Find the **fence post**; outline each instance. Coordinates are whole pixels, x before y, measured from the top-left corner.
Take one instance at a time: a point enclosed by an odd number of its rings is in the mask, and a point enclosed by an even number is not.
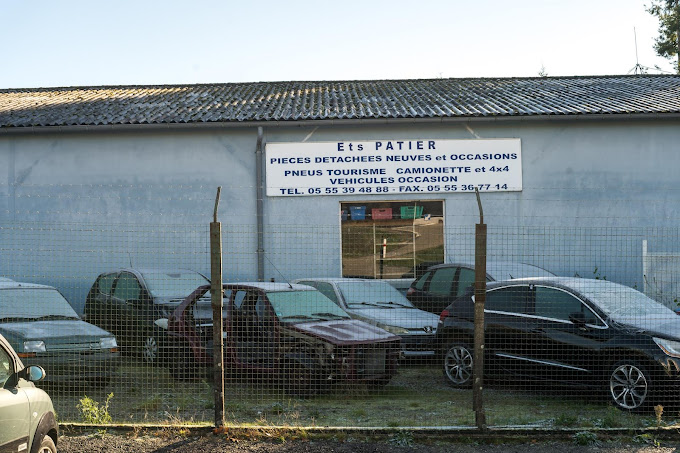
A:
[[[474,310],[474,349],[473,376],[473,407],[475,414],[475,419],[477,427],[482,430],[487,428],[484,409],[483,400],[484,350],[485,332],[484,313],[486,290],[486,266],[487,244],[487,232],[486,225],[483,218],[483,211],[478,190],[475,189],[480,215],[480,223],[476,225],[475,234],[475,284],[474,293],[475,297]]]
[[[210,250],[211,272],[211,301],[213,316],[213,352],[214,378],[215,428],[221,428],[225,425],[224,412],[224,379],[223,334],[223,321],[222,314],[223,310],[222,253],[221,224],[217,219],[217,215],[221,189],[221,187],[218,187],[216,196],[213,220],[210,225]]]

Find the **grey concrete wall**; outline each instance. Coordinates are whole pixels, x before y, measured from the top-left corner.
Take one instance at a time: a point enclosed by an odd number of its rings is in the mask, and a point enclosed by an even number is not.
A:
[[[31,135],[0,135],[0,201],[0,275],[57,285],[78,309],[82,306],[87,289],[99,272],[121,266],[187,267],[209,273],[208,225],[211,220],[216,187],[223,186],[219,217],[224,231],[224,278],[230,281],[257,278],[256,246],[255,128],[230,128],[209,130]],[[680,209],[680,185],[677,175],[680,164],[680,128],[677,121],[486,121],[470,123],[330,126],[265,128],[265,141],[274,142],[399,139],[520,138],[522,142],[523,192],[482,193],[485,218],[490,230],[489,249],[493,257],[531,262],[566,275],[603,276],[632,285],[640,284],[642,238],[650,239],[650,251],[679,251],[677,226]],[[266,277],[278,279],[341,274],[339,202],[397,200],[400,196],[355,195],[351,196],[277,197],[264,198]],[[447,260],[472,259],[474,225],[479,219],[474,194],[422,194],[416,198],[445,200],[445,244]]]

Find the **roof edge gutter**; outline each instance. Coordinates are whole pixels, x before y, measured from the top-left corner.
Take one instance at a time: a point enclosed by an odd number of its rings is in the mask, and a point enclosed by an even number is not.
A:
[[[393,124],[397,125],[414,124],[480,123],[495,122],[532,122],[615,121],[666,120],[680,120],[680,113],[661,113],[649,114],[641,113],[639,114],[597,114],[575,115],[540,115],[472,117],[399,118],[341,119],[309,120],[232,122],[172,123],[152,124],[125,124],[54,126],[0,127],[0,135],[28,135],[72,133],[171,131],[208,130],[231,128],[274,127],[303,127],[312,126]]]

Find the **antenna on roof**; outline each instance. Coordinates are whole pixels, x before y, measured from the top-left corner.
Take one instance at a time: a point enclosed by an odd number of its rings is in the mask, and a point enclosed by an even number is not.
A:
[[[634,67],[630,70],[629,70],[627,74],[631,74],[631,72],[637,75],[638,74],[643,75],[648,74],[650,70],[660,73],[670,74],[674,74],[674,72],[663,70],[657,65],[653,68],[648,67],[640,64],[638,58],[637,36],[635,27],[634,26],[635,49],[636,59],[636,63]]]
[[[276,271],[283,279],[289,286],[291,289],[293,288],[290,282],[279,270],[274,264],[268,257],[267,254],[264,254],[265,259],[269,262]]]
[[[635,45],[636,63],[634,67],[630,70],[629,69],[628,74],[630,74],[632,70],[636,75],[639,74],[646,74],[646,69],[648,69],[644,67],[639,64],[638,54],[637,39],[636,30],[634,26],[634,39]]]

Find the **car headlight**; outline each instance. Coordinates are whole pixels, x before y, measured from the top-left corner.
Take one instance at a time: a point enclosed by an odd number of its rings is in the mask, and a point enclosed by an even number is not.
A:
[[[409,330],[405,328],[396,326],[387,325],[379,323],[376,326],[391,333],[397,335],[402,335],[409,334]]]
[[[30,341],[25,341],[24,344],[24,352],[30,353],[45,352],[46,352],[46,347],[44,341],[38,340],[34,340]]]
[[[103,349],[114,349],[118,347],[115,337],[105,337],[100,339],[100,347]]]
[[[653,339],[658,346],[668,355],[674,357],[680,358],[680,341],[676,341],[670,340],[654,337]]]

